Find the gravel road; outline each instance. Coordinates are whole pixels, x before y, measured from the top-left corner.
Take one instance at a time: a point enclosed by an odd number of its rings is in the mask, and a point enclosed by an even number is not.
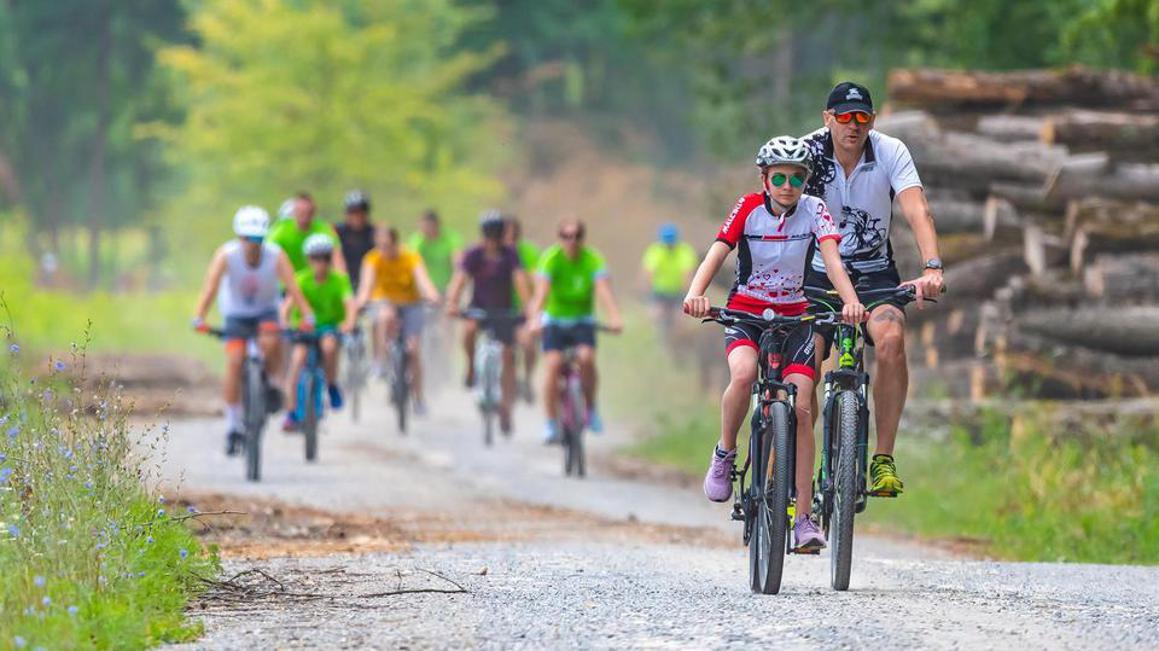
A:
[[[454,394],[438,403],[445,414],[420,420],[409,437],[397,436],[384,411],[355,424],[339,414],[327,423],[318,464],[303,463],[300,440],[276,432],[269,434],[263,483],[245,483],[239,460],[223,460],[217,421],[174,422],[163,468],[173,493],[218,504],[260,504],[277,518],[297,509],[307,511],[313,525],[235,546],[223,542],[227,576],[256,569],[211,593],[194,613],[206,623],[203,639],[182,648],[718,648],[760,645],[771,647],[890,648],[1159,648],[1159,568],[1001,563],[956,558],[933,549],[864,535],[858,538],[850,592],[836,594],[827,588],[828,558],[789,557],[781,596],[753,596],[747,590],[747,554],[724,506],[707,504],[696,487],[630,478],[607,471],[615,433],[593,442],[591,477],[582,481],[562,479],[560,452],[537,445],[538,419],[531,411],[521,413],[515,438],[484,449],[474,413],[465,397]]]

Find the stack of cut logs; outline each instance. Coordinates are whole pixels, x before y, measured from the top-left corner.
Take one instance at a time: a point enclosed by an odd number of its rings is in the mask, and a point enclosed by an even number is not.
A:
[[[878,119],[877,129],[906,141],[925,183],[949,268],[947,309],[913,314],[927,366],[970,369],[962,373],[938,373],[963,379],[951,391],[979,397],[1009,388],[1012,379],[1031,397],[1141,397],[1159,392],[1159,163],[1159,78],[1073,67],[1067,70],[990,73],[920,69],[895,70],[889,78],[890,109]],[[895,241],[899,254],[914,248]]]

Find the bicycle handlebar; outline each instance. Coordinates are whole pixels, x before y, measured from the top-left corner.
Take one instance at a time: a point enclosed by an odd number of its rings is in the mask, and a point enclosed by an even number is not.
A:
[[[806,322],[825,325],[840,322],[840,314],[833,312],[821,314],[804,314],[796,316],[788,316],[776,314],[771,308],[766,308],[761,315],[719,307],[710,307],[709,316],[703,319],[702,322],[715,322],[727,325],[738,323],[749,323],[763,327],[798,324]]]
[[[857,290],[858,298],[865,302],[866,309],[872,309],[892,299],[900,301],[904,304],[916,301],[916,289],[911,285],[903,285],[899,287],[864,290]],[[827,289],[814,286],[804,286],[804,292],[808,298],[829,304],[843,304],[836,289]],[[923,295],[923,301],[927,302],[936,303],[937,299]],[[942,293],[946,293],[946,289],[943,285]]]
[[[481,308],[473,307],[469,307],[456,312],[455,317],[460,319],[482,321],[508,321],[517,323],[525,320],[525,315],[521,312],[513,310],[488,310]]]

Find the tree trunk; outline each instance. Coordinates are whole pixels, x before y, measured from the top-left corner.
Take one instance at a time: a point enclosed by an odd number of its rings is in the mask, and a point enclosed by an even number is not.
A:
[[[1143,111],[1159,109],[1159,78],[1120,71],[1096,70],[1076,66],[1063,70],[1027,70],[1007,72],[983,72],[937,69],[898,69],[891,72],[888,79],[888,92],[893,101],[903,105],[944,109],[989,109],[1030,105],[1069,105],[1089,107],[1112,107]]]
[[[1046,120],[1040,117],[999,114],[981,116],[976,124],[978,133],[994,139],[1007,142],[1012,141],[1037,141],[1041,139]]]
[[[1125,155],[1138,159],[1154,159],[1159,147],[1159,115],[1149,114],[1141,115],[1118,112],[1105,112],[1077,110],[1044,118],[1041,128],[1041,140],[1050,144],[1063,144],[1077,150],[1113,150],[1119,158]]]
[[[98,286],[101,273],[100,242],[106,206],[105,196],[107,183],[106,174],[106,155],[108,132],[111,117],[110,104],[112,33],[111,17],[107,0],[101,0],[99,10],[98,45],[96,65],[97,83],[96,87],[98,114],[94,135],[90,172],[88,229],[89,233],[89,275],[88,282],[90,289]]]

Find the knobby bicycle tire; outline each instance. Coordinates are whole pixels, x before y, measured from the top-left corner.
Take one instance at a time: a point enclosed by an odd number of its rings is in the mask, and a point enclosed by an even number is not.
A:
[[[391,389],[392,401],[396,409],[398,430],[400,434],[405,435],[408,415],[409,389],[407,352],[405,346],[396,344],[392,349],[392,363],[394,370]]]
[[[266,383],[263,370],[259,362],[248,360],[245,367],[245,374],[243,386],[245,402],[245,441],[246,479],[254,482],[261,481],[261,436],[266,417]]]
[[[576,375],[568,379],[567,390],[568,398],[564,407],[570,411],[568,419],[570,423],[565,439],[566,454],[571,460],[569,473],[581,478],[586,477],[586,462],[583,439],[583,434],[585,418],[585,403],[581,381]]]
[[[791,455],[790,422],[787,403],[778,401],[770,404],[768,425],[762,437],[762,452],[760,458],[763,470],[754,480],[759,478],[764,488],[758,495],[756,514],[759,545],[750,548],[750,554],[757,554],[756,562],[752,565],[758,572],[752,579],[752,590],[765,594],[777,594],[780,589],[786,552],[788,531],[788,506],[793,478],[793,467]]]
[[[315,461],[317,456],[317,441],[318,429],[317,394],[319,390],[317,374],[313,368],[308,368],[305,373],[304,379],[305,385],[303,395],[304,402],[303,407],[303,419],[302,426],[305,442],[305,459],[309,462]]]
[[[834,425],[837,429],[834,439],[837,461],[834,476],[834,504],[831,528],[831,581],[833,589],[843,591],[848,589],[851,572],[855,509],[858,497],[857,468],[857,442],[859,427],[859,404],[857,394],[849,390],[842,390],[835,398],[834,414],[837,420]]]

